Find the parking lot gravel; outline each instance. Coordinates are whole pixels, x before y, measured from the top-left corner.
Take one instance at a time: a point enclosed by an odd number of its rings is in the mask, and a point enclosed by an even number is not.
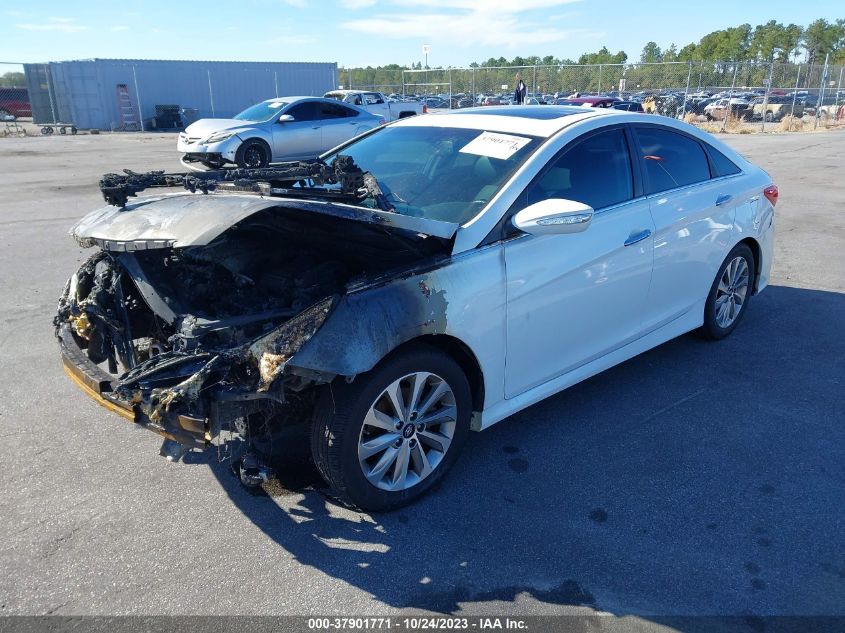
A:
[[[158,455],[159,439],[98,407],[63,375],[51,322],[61,286],[87,254],[66,233],[76,218],[102,204],[96,181],[106,171],[180,168],[173,135],[136,134],[0,139],[0,320],[0,531],[0,614],[391,614],[422,611],[462,614],[610,613],[652,623],[667,615],[845,615],[845,161],[845,130],[812,134],[729,136],[727,142],[771,173],[780,190],[772,286],[753,300],[742,326],[727,340],[711,344],[689,334],[580,384],[470,438],[465,453],[442,487],[411,507],[380,516],[358,513],[334,504],[307,464],[295,463],[261,495],[250,495],[212,454],[189,454],[185,463],[171,464]]]

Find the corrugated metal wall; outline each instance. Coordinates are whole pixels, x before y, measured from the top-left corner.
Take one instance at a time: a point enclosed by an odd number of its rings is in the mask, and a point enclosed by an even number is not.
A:
[[[155,117],[155,105],[172,105],[197,109],[201,118],[228,118],[257,102],[277,96],[310,95],[319,96],[337,86],[337,63],[266,62],[211,62],[155,60],[120,60],[96,59],[25,65],[25,72],[35,108],[42,114],[52,118],[49,98],[53,101],[52,110],[60,121],[73,123],[82,128],[118,129],[121,124],[118,107],[117,85],[126,84],[133,106],[140,104],[141,116],[146,120]],[[38,122],[51,122],[43,116]],[[47,106],[36,105],[45,101]]]

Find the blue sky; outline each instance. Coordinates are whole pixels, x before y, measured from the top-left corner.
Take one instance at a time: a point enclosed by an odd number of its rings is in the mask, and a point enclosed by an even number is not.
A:
[[[804,25],[820,16],[832,20],[845,14],[840,3],[829,0],[811,3],[780,0],[716,0],[666,3],[653,0],[415,0],[243,0],[239,1],[143,0],[116,2],[21,1],[0,0],[0,62],[36,62],[99,57],[108,58],[304,61],[331,61],[343,66],[379,65],[393,62],[403,64],[422,61],[422,44],[431,44],[430,65],[461,66],[499,56],[551,55],[574,58],[605,45],[613,51],[625,50],[631,59],[637,59],[645,41],[653,40],[663,47],[674,41],[679,47],[713,30],[748,22],[753,26],[771,19]]]

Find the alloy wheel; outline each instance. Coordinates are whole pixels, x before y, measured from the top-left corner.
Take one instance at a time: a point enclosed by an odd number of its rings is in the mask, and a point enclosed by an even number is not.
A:
[[[715,303],[715,317],[717,325],[721,328],[727,328],[736,320],[744,306],[749,287],[749,267],[745,258],[737,255],[726,267],[718,284]]]
[[[263,151],[258,145],[252,145],[244,151],[244,163],[247,168],[257,168],[261,166],[264,158]]]
[[[374,401],[366,414],[359,437],[358,448],[359,463],[366,480],[380,489],[390,491],[407,490],[429,476],[443,460],[455,436],[457,415],[456,399],[452,389],[444,379],[434,373],[416,372],[402,377],[390,384]]]

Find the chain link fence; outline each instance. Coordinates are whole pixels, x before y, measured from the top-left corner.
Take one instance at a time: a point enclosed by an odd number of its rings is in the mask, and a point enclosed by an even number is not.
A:
[[[23,124],[32,119],[31,107],[22,64],[0,63],[0,136],[26,136],[26,129]]]
[[[843,67],[825,64],[802,64],[747,62],[700,62],[690,62],[465,68],[406,70],[402,73],[402,94],[404,98],[440,98],[442,107],[451,109],[479,105],[509,103],[518,75],[526,85],[529,98],[541,103],[554,103],[574,97],[603,96],[641,103],[645,112],[683,118],[695,122],[717,119],[726,121],[734,116],[746,122],[759,121],[762,130],[769,123],[778,122],[787,115],[802,119],[810,118],[814,125],[845,124],[845,90],[843,86]],[[720,107],[706,108],[721,99],[729,101]]]

